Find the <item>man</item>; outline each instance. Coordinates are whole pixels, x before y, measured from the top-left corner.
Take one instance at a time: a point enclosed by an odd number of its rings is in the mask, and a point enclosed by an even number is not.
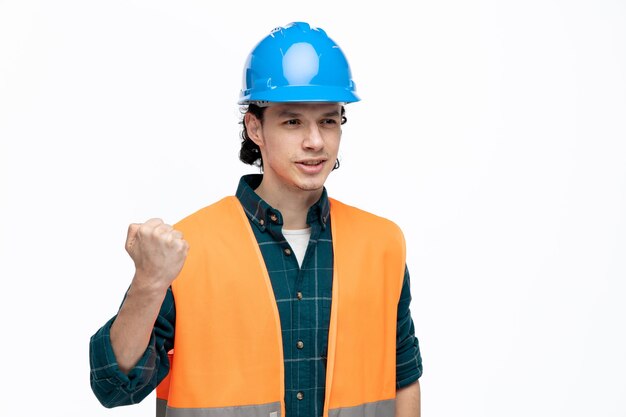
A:
[[[102,404],[108,407],[137,403],[157,388],[157,416],[255,417],[318,416],[419,417],[421,358],[409,307],[411,298],[403,235],[393,222],[328,198],[323,183],[336,166],[346,103],[358,101],[347,60],[338,46],[320,29],[298,22],[272,30],[253,50],[247,60],[239,104],[244,106],[241,161],[262,166],[262,175],[242,176],[236,193],[202,209],[171,226],[156,218],[129,227],[126,248],[137,269],[118,314],[93,335],[90,342],[91,387]]]

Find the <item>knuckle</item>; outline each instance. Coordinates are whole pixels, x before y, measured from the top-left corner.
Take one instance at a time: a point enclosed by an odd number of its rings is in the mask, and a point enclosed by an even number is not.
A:
[[[156,238],[162,238],[166,237],[166,232],[167,232],[166,228],[163,227],[163,225],[159,225],[152,230],[152,235]]]
[[[151,218],[145,222],[144,225],[149,228],[152,229],[163,223],[163,221],[159,218]]]
[[[138,230],[137,233],[139,236],[144,238],[149,236],[151,232],[151,229],[147,223],[145,223],[141,225]]]
[[[167,234],[172,228],[173,227],[169,225],[164,223],[162,223],[155,227],[155,233],[162,234]]]

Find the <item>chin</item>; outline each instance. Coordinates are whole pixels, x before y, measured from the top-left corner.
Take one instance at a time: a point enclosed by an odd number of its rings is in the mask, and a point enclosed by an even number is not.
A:
[[[325,181],[320,180],[318,181],[306,181],[295,184],[297,188],[304,191],[317,191],[323,188]]]
[[[322,189],[323,187],[323,185],[319,185],[321,186],[298,186],[299,189],[303,191],[313,192],[314,191],[318,191]]]

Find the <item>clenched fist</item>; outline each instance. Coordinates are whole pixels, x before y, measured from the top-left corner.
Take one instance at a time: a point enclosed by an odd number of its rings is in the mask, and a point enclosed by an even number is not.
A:
[[[161,219],[153,218],[142,224],[129,224],[127,238],[125,246],[126,250],[134,262],[136,270],[135,280],[140,280],[139,284],[152,287],[167,288],[181,271],[187,255],[189,247],[181,232],[176,230],[170,225],[164,223]]]

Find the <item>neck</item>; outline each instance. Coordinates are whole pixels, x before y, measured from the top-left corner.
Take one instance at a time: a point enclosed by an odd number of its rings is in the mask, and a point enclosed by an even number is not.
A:
[[[272,190],[262,181],[258,188],[254,191],[270,205],[280,211],[283,217],[283,229],[303,229],[308,227],[306,220],[309,208],[318,201],[323,191],[322,189],[308,191],[283,189],[279,190]]]

